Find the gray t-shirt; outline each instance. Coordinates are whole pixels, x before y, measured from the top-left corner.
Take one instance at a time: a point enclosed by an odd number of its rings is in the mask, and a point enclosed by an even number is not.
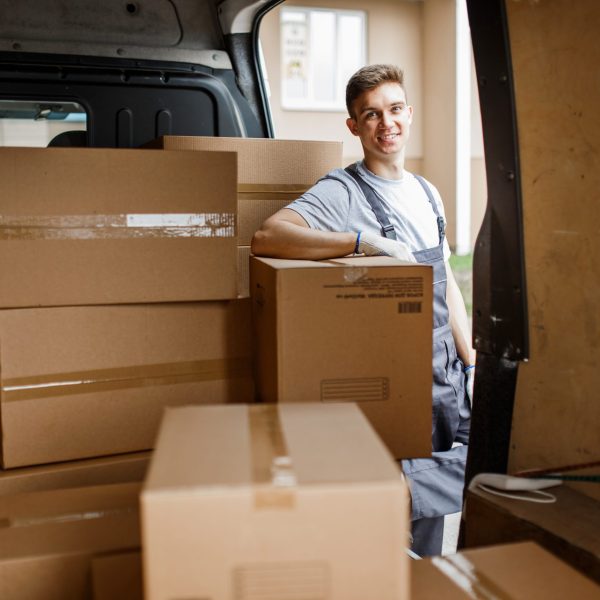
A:
[[[311,228],[325,231],[348,232],[369,231],[380,233],[381,228],[370,205],[354,179],[342,169],[337,169],[329,173],[299,198],[287,206],[302,216]],[[412,173],[405,171],[401,180],[389,180],[378,176],[369,171],[362,162],[357,163],[358,171],[362,178],[377,191],[383,200],[384,206],[398,239],[406,243],[412,252],[438,246],[439,236],[436,217],[426,194],[421,185]],[[438,190],[428,182],[441,215],[445,218],[443,204]],[[444,256],[447,261],[450,256],[450,251],[446,238],[444,244]]]

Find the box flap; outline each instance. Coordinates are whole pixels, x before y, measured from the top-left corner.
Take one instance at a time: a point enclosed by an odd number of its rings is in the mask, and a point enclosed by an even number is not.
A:
[[[416,600],[434,598],[443,598],[449,600],[459,600],[465,598],[502,598],[536,600],[545,600],[549,598],[575,598],[582,600],[598,598],[600,587],[533,542],[527,542],[462,551],[457,554],[411,562],[412,580],[412,598]]]
[[[191,407],[169,409],[165,416],[144,490],[149,492],[190,487],[210,493],[218,488],[266,483],[257,473],[266,472],[266,478],[270,478],[273,465],[282,465],[298,485],[384,483],[398,484],[401,479],[401,472],[356,405],[331,403],[326,405],[315,404]]]

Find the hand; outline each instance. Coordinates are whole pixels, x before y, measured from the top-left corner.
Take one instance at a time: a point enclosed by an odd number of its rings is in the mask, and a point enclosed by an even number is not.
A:
[[[473,402],[474,386],[475,372],[475,368],[473,367],[465,371],[465,392],[471,408],[472,410]]]
[[[390,256],[408,262],[416,263],[416,260],[406,244],[400,241],[387,238],[380,235],[374,234],[367,232],[361,232],[357,250],[358,252],[367,256]]]

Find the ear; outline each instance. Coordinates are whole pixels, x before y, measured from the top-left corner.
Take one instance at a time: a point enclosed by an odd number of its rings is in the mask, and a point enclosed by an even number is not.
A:
[[[410,104],[408,107],[409,115],[408,120],[409,124],[412,124],[413,116],[413,108]]]
[[[350,117],[346,120],[346,124],[349,130],[354,136],[358,136],[358,130],[356,120]]]

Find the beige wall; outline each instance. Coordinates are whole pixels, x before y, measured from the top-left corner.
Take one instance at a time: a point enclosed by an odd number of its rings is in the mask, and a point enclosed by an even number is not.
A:
[[[0,146],[16,146],[45,147],[51,139],[63,131],[83,130],[87,129],[85,123],[71,122],[66,122],[58,120],[41,120],[37,121],[22,119],[0,119]]]

